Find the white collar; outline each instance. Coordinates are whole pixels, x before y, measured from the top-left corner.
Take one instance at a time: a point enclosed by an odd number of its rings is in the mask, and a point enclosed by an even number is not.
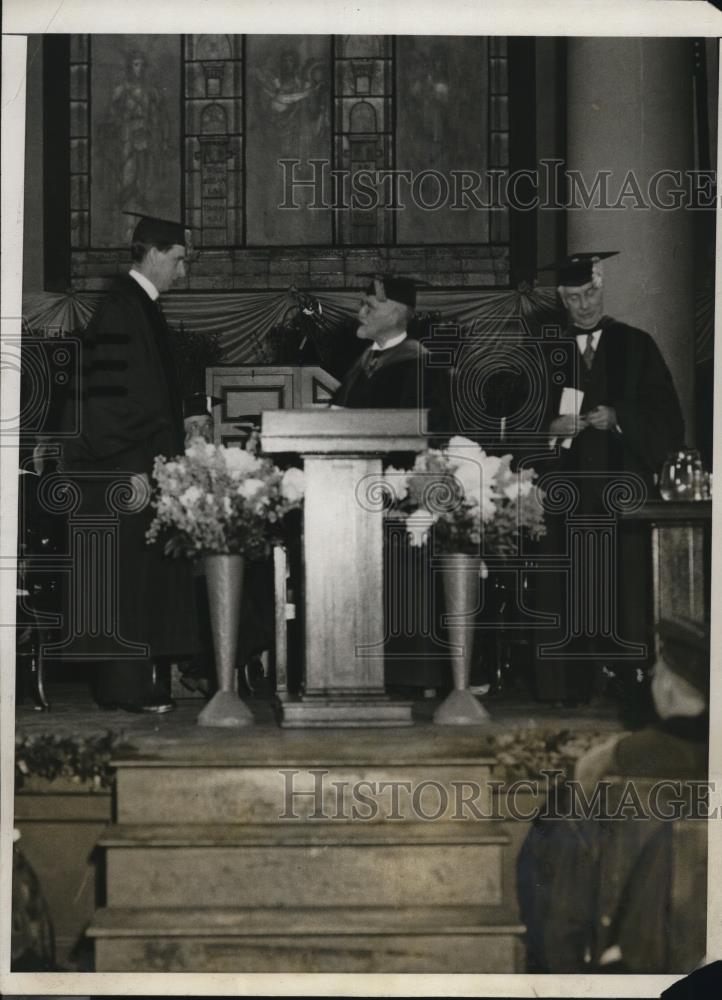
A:
[[[594,331],[590,331],[579,334],[576,335],[576,341],[580,350],[582,353],[586,350],[587,344],[587,339],[590,332],[592,335],[592,349],[596,351],[602,332],[601,328]]]
[[[382,346],[375,342],[371,346],[371,351],[384,351],[392,348],[403,342],[407,337],[407,332],[403,331],[390,339]]]
[[[156,301],[159,297],[159,292],[155,285],[144,275],[135,269],[131,268],[128,273],[130,277],[134,279],[147,294],[150,297],[151,301]]]

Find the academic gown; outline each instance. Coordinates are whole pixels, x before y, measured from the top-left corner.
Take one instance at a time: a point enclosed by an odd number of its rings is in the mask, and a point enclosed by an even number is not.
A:
[[[135,280],[127,276],[118,279],[104,298],[86,331],[83,347],[83,386],[81,435],[64,448],[66,471],[81,473],[82,513],[108,515],[106,492],[110,480],[127,483],[132,473],[151,475],[155,456],[173,457],[184,452],[184,434],[181,397],[169,341],[171,334],[161,311]],[[148,546],[144,538],[154,513],[149,505],[137,512],[118,515],[117,632],[123,639],[148,645],[150,656],[145,660],[120,658],[115,647],[98,657],[97,686],[99,701],[141,701],[152,693],[150,661],[160,657],[184,658],[196,650],[198,643],[191,563],[165,556],[160,545]],[[76,653],[97,653],[98,643],[79,636],[73,647]],[[113,595],[105,586],[104,599]]]
[[[443,611],[443,595],[439,580],[431,571],[427,552],[411,547],[404,531],[388,526],[393,535],[386,538],[386,560],[384,578],[384,598],[386,631],[385,656],[386,684],[399,687],[439,688],[450,685],[451,669],[445,634],[441,627]],[[368,347],[354,363],[336,392],[333,402],[337,405],[355,408],[429,408],[429,430],[444,434],[449,408],[448,375],[428,366],[428,351],[420,342],[407,338],[399,344],[380,352]],[[398,466],[413,464],[414,455],[387,455],[389,463]],[[373,369],[368,368],[373,358]]]
[[[574,336],[585,331],[569,328],[568,362],[560,367],[553,359],[554,347],[549,349],[548,360],[555,371],[548,371],[549,407],[545,427],[557,413],[564,386],[583,390],[582,415],[603,404],[614,408],[619,429],[603,431],[588,427],[573,438],[571,447],[533,461],[537,472],[568,475],[580,494],[573,514],[592,516],[605,513],[604,489],[614,482],[615,473],[632,473],[639,476],[649,499],[658,496],[654,480],[669,452],[682,446],[684,427],[679,401],[668,369],[653,339],[646,332],[606,317],[600,323],[602,331],[590,371],[585,366]],[[612,599],[618,634],[626,643],[641,643],[651,649],[650,618],[651,573],[647,534],[643,525],[617,521],[616,570],[617,597]],[[543,700],[587,700],[594,682],[592,661],[540,660],[537,654],[535,675],[537,695]],[[563,626],[567,606],[564,575],[544,573],[542,585],[537,584],[540,611],[561,614]],[[547,514],[547,536],[540,545],[545,556],[566,553],[567,514]],[[594,661],[603,663],[609,651],[601,639],[579,640],[578,650],[594,654]],[[608,662],[618,676],[631,675],[647,660],[642,656],[636,660]],[[561,639],[562,631],[545,628],[537,630],[536,643],[547,643]]]

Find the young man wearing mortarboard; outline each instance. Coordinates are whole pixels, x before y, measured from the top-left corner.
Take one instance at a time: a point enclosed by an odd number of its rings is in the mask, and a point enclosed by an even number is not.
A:
[[[558,293],[567,314],[568,357],[562,371],[549,372],[547,386],[549,444],[555,447],[555,472],[568,475],[579,495],[573,516],[608,514],[603,495],[618,473],[632,473],[641,479],[651,498],[657,495],[654,479],[669,452],[683,445],[684,428],[680,405],[672,380],[660,351],[649,334],[606,316],[603,310],[603,281],[601,261],[617,252],[576,253],[549,268],[558,271]],[[605,656],[619,651],[617,636],[626,644],[649,645],[649,560],[643,526],[617,523],[616,573],[606,600],[614,602],[603,611],[601,593],[563,594],[562,578],[547,574],[541,591],[543,610],[570,609],[574,601],[594,602],[595,608],[617,622],[617,631],[608,650],[600,637],[579,637],[580,660],[537,659],[535,675],[537,695],[542,700],[576,702],[590,699],[594,677],[594,662],[605,663]],[[558,555],[565,551],[566,514],[559,518],[549,517],[545,549]],[[647,660],[641,655],[635,660],[609,661],[618,678],[634,676]],[[553,642],[558,636],[541,628],[536,645]],[[565,629],[567,613],[562,610],[561,629]],[[624,693],[625,697],[635,690],[633,683]],[[554,341],[550,356],[560,344]]]
[[[159,307],[158,297],[185,276],[187,232],[181,223],[141,216],[134,230],[131,248],[132,265],[128,274],[118,278],[106,294],[86,330],[83,347],[84,378],[80,436],[64,448],[66,470],[81,473],[84,513],[109,516],[107,488],[115,481],[135,486],[139,509],[118,515],[115,578],[100,579],[98,600],[111,609],[117,592],[117,613],[114,637],[91,636],[88,621],[76,629],[82,633],[72,643],[72,654],[94,662],[94,695],[101,706],[160,713],[172,710],[167,681],[169,658],[185,658],[197,649],[196,618],[191,565],[185,561],[168,559],[158,546],[148,547],[144,538],[152,515],[148,502],[154,457],[182,454],[185,436],[183,404],[170,344],[172,334]],[[75,588],[91,594],[91,581],[74,580]],[[90,607],[91,620],[104,609]],[[135,655],[123,656],[130,644]],[[148,655],[136,655],[145,646]],[[71,621],[79,609],[71,608]]]

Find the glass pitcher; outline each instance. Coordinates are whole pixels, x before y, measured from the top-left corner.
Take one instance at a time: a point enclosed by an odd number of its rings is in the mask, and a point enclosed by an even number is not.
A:
[[[700,455],[696,449],[686,448],[669,454],[663,466],[659,482],[659,490],[663,500],[691,501],[704,499],[704,472]]]

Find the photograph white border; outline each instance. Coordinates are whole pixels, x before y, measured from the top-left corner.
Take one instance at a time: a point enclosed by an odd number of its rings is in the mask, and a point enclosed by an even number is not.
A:
[[[25,35],[49,33],[190,33],[207,31],[208,27],[233,33],[282,33],[333,34],[341,33],[518,35],[719,37],[722,33],[722,14],[703,0],[616,0],[602,4],[595,0],[569,0],[565,3],[474,0],[388,0],[372,3],[367,0],[301,0],[295,3],[272,0],[124,0],[110,3],[97,0],[3,0],[2,121],[2,338],[20,336],[22,274],[25,74]],[[4,994],[67,995],[139,994],[152,995],[278,995],[572,997],[656,997],[679,976],[428,975],[134,974],[9,974],[10,864],[0,864],[0,989]],[[710,779],[718,789],[714,804],[722,811],[722,659],[722,530],[720,523],[722,488],[713,499],[712,609],[712,663],[710,733]],[[9,860],[13,812],[14,682],[7,665],[14,662],[14,627],[0,628],[0,706],[1,740],[0,859]],[[0,606],[3,624],[14,620],[15,582],[11,566],[17,531],[17,448],[0,447]],[[722,819],[709,823],[708,962],[722,956]],[[3,421],[19,410],[19,374],[3,367],[0,404]],[[722,406],[717,406],[714,420],[715,468],[722,469]],[[722,287],[722,221],[718,204],[716,300]],[[722,359],[718,348],[715,363],[715,388],[722,387]],[[715,310],[715,344],[720,343],[720,309]]]

